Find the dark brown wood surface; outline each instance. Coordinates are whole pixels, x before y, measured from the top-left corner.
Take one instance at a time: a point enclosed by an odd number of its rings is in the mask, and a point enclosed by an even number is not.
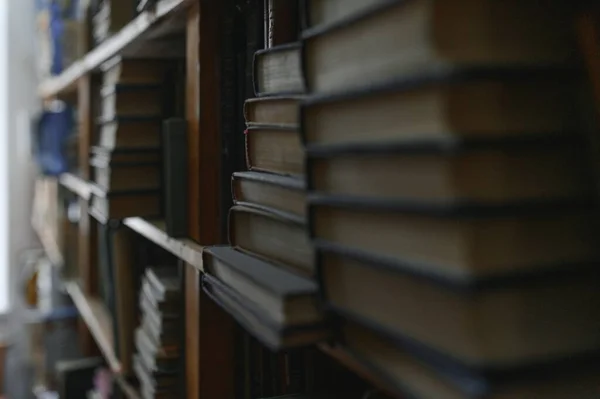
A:
[[[129,376],[133,374],[133,355],[135,351],[134,336],[134,332],[138,321],[133,312],[136,308],[138,302],[136,294],[134,278],[134,268],[133,266],[135,262],[133,233],[130,229],[123,227],[119,227],[113,234],[112,238],[113,242],[114,268],[115,306],[117,310],[113,316],[113,323],[117,323],[118,327],[118,335],[114,337],[115,342],[118,342],[118,349],[117,356],[121,364],[121,371],[124,375]]]
[[[84,293],[88,295],[95,295],[95,282],[97,278],[96,256],[95,245],[91,245],[95,240],[95,226],[88,213],[88,200],[80,197],[79,201],[81,210],[80,216],[78,238],[78,255],[79,279]],[[79,144],[78,155],[81,177],[85,180],[89,180],[90,176],[89,159],[89,149],[92,138],[93,127],[92,104],[92,77],[88,74],[78,80]],[[89,331],[84,324],[80,322],[79,327],[82,350],[87,356],[97,353],[98,349]]]
[[[384,380],[374,373],[367,369],[358,361],[342,349],[333,345],[325,344],[319,345],[320,350],[337,361],[345,367],[371,384],[392,397],[399,399],[403,399],[403,397],[398,395]]]
[[[200,226],[199,222],[200,204],[200,150],[200,96],[199,59],[199,32],[200,8],[199,3],[193,5],[188,12],[187,34],[186,75],[186,118],[188,126],[188,204],[189,234],[192,239],[200,242]]]
[[[200,322],[199,314],[200,312],[200,272],[186,263],[185,280],[185,308],[186,312],[185,329],[185,340],[186,396],[188,399],[199,398],[200,387],[199,380],[200,360],[199,362]]]
[[[188,122],[188,177],[188,212],[190,223],[190,237],[202,246],[218,244],[220,239],[219,173],[220,147],[219,46],[220,3],[215,1],[199,0],[189,10],[187,30],[187,51],[186,118]],[[187,264],[185,286],[186,306],[186,397],[196,399],[234,399],[234,357],[233,320],[201,292],[200,273],[195,267]]]

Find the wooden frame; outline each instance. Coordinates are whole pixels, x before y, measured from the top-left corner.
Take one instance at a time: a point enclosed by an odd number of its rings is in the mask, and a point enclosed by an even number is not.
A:
[[[203,0],[194,4],[188,12],[187,33],[187,53],[186,118],[188,123],[189,165],[188,201],[189,205],[190,237],[203,246],[217,244],[220,240],[220,232],[219,185],[220,136],[219,123],[220,91],[218,58],[219,40],[219,27],[221,19],[219,2]],[[233,320],[203,294],[200,283],[200,273],[188,263],[186,273],[185,291],[186,301],[186,398],[234,398],[234,355]]]

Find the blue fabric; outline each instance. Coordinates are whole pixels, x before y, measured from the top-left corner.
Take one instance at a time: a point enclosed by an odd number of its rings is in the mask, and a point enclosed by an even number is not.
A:
[[[63,109],[54,111],[45,111],[41,116],[38,126],[38,142],[36,158],[43,173],[47,175],[55,176],[68,171],[68,162],[65,150],[65,145],[67,140],[74,128],[73,111],[69,106],[65,105]]]
[[[63,69],[63,56],[62,39],[64,32],[64,23],[62,17],[61,8],[57,1],[55,0],[50,5],[49,16],[50,14],[50,33],[53,50],[52,55],[51,72],[53,75],[57,75],[61,73]]]

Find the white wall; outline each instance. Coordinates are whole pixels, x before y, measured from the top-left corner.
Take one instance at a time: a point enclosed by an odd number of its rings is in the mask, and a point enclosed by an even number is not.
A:
[[[29,121],[37,107],[34,41],[35,25],[34,0],[0,0],[0,313],[6,312],[10,300],[17,292],[18,262],[20,253],[25,249],[37,246],[37,241],[30,224],[30,214],[32,205],[34,169],[30,154],[30,138]]]
[[[10,256],[9,252],[8,231],[8,204],[9,198],[6,194],[8,186],[8,128],[9,124],[8,119],[8,63],[3,61],[8,57],[8,3],[0,1],[0,313],[6,312],[8,305],[9,298],[8,285],[9,272],[8,268]]]

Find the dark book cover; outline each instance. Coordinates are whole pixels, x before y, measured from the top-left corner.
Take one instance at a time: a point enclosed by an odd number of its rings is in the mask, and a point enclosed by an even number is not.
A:
[[[274,265],[234,249],[228,246],[216,246],[205,248],[205,253],[213,257],[245,277],[251,282],[260,286],[278,297],[283,299],[289,297],[315,294],[317,289],[315,282],[310,279],[302,277],[282,269]],[[212,271],[207,270],[208,274]]]
[[[99,284],[101,298],[109,312],[113,316],[112,331],[114,337],[118,337],[118,330],[119,326],[115,316],[116,312],[114,277],[114,264],[112,256],[113,251],[112,244],[111,223],[115,228],[119,224],[115,222],[109,222],[105,224],[101,223],[97,223],[98,233],[98,250]],[[119,348],[118,343],[118,339],[114,339],[115,352],[118,353]]]
[[[329,332],[327,325],[323,323],[290,327],[286,327],[276,324],[270,319],[250,301],[215,278],[205,274],[202,278],[202,285],[204,292],[224,310],[228,313],[245,329],[266,346],[275,351],[279,350],[286,345],[286,339],[297,334],[307,333],[316,340],[327,339]],[[299,344],[293,344],[295,347]]]
[[[545,82],[558,79],[568,81],[574,84],[582,82],[582,74],[578,68],[558,66],[508,67],[497,66],[471,67],[459,66],[437,71],[424,71],[421,75],[399,76],[384,82],[360,88],[354,88],[344,91],[332,93],[320,93],[309,96],[301,103],[300,112],[301,130],[304,130],[302,124],[305,118],[307,108],[321,105],[333,104],[337,102],[377,96],[384,94],[396,92],[408,92],[425,89],[442,85],[459,85],[469,82],[484,81],[519,82],[530,82],[534,81]],[[303,53],[301,58],[303,73],[306,77],[306,57]],[[300,47],[304,51],[306,46]]]
[[[330,254],[365,263],[370,267],[394,273],[409,275],[429,283],[439,285],[441,289],[445,289],[462,293],[466,295],[476,295],[491,290],[509,290],[529,285],[573,278],[577,278],[583,274],[593,278],[600,278],[600,272],[596,267],[596,262],[592,262],[580,264],[565,264],[559,261],[554,265],[548,265],[542,270],[535,268],[525,271],[513,271],[491,276],[467,278],[459,278],[426,271],[422,264],[418,265],[412,265],[408,262],[400,262],[381,255],[343,246],[320,239],[316,239],[314,243],[316,251],[316,265],[320,288],[319,293],[325,301],[326,295],[321,277],[323,266],[322,259],[326,254]]]
[[[307,188],[304,179],[291,176],[287,176],[257,172],[249,171],[247,172],[235,172],[232,176],[231,182],[232,184],[232,196],[234,201],[238,201],[233,185],[236,180],[241,180],[254,181],[285,188],[296,191],[303,191]]]
[[[296,42],[282,45],[257,51],[254,55],[253,64],[253,87],[255,96],[258,97],[269,95],[275,95],[282,96],[303,94],[306,90],[306,83],[304,78],[305,74],[304,75],[303,48],[301,43]],[[263,93],[260,89],[257,77],[258,75],[259,59],[270,54],[280,52],[290,51],[291,50],[296,50],[300,51],[302,86],[303,86],[302,90],[289,92],[285,91],[274,93]]]
[[[187,237],[188,233],[187,202],[188,165],[187,160],[187,125],[184,119],[171,118],[163,122],[163,150],[164,200],[166,232],[169,236],[176,238]]]
[[[450,385],[462,392],[466,398],[486,398],[505,387],[511,385],[549,382],[554,378],[573,376],[575,379],[580,373],[592,370],[600,370],[600,353],[590,353],[575,355],[560,359],[551,359],[541,363],[530,364],[504,369],[470,368],[443,353],[435,351],[407,337],[402,337],[395,335],[388,335],[385,331],[379,330],[377,325],[370,324],[352,314],[331,309],[338,314],[332,315],[336,329],[336,338],[338,343],[351,358],[376,375],[399,393],[408,394],[406,387],[394,380],[385,370],[371,363],[362,355],[352,350],[345,345],[345,341],[341,329],[346,323],[359,323],[363,328],[374,331],[396,347],[414,362],[432,371],[441,381]]]
[[[98,232],[99,246],[98,251],[102,285],[104,286],[104,296],[109,295],[104,301],[112,317],[113,341],[115,351],[126,373],[131,369],[131,355],[133,351],[133,332],[137,319],[137,308],[135,298],[135,262],[132,249],[132,233],[119,222],[110,220],[107,224],[98,224]]]
[[[114,118],[110,119],[106,119],[99,116],[96,120],[96,125],[100,126],[113,123],[127,124],[125,123],[148,122],[155,122],[159,125],[163,119],[163,115],[141,116],[119,115]]]

